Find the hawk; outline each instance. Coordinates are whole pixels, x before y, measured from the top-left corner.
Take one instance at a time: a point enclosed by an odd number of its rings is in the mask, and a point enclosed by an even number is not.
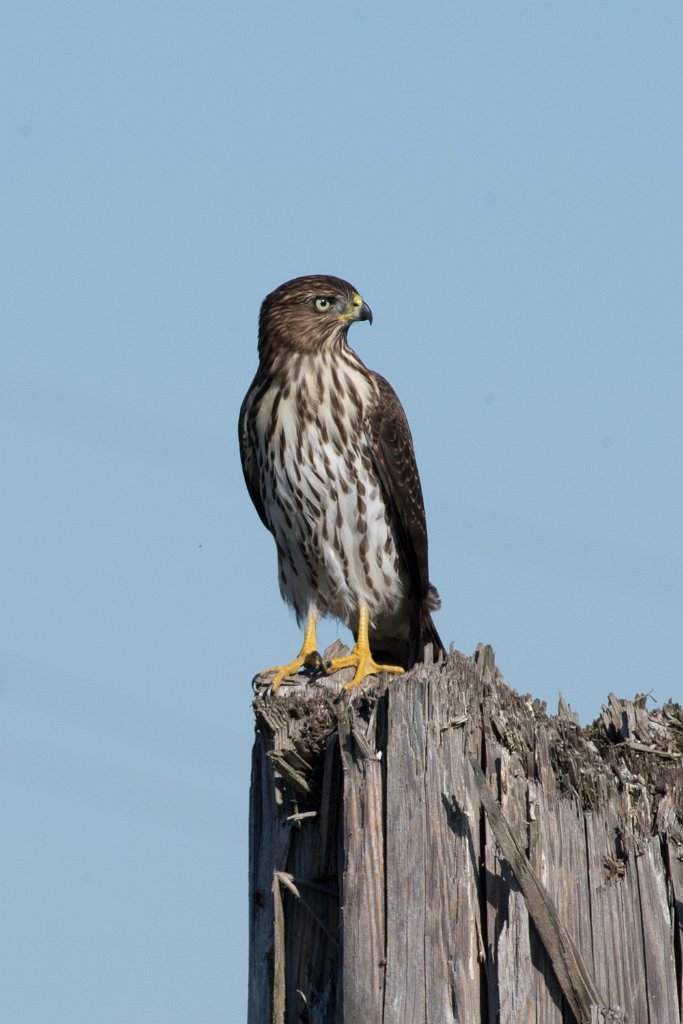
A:
[[[321,663],[316,650],[316,623],[319,616],[333,615],[354,631],[355,645],[348,656],[334,659],[326,666],[328,673],[352,666],[356,671],[347,688],[358,686],[366,676],[382,671],[400,674],[423,656],[425,643],[431,642],[435,651],[444,649],[430,615],[441,605],[436,589],[429,583],[427,534],[423,498],[409,425],[397,395],[384,377],[368,369],[347,343],[347,332],[354,321],[372,321],[371,310],[351,284],[333,276],[305,276],[286,282],[265,297],[260,311],[257,372],[241,406],[239,421],[240,452],[247,489],[263,523],[273,535],[277,549],[280,590],[285,601],[294,609],[299,624],[306,622],[303,646],[294,661],[265,671],[275,672],[270,691],[275,692],[284,678],[306,665]]]

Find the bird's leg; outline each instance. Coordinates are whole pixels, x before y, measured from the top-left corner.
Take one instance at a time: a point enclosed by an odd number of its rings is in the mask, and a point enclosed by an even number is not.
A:
[[[316,654],[316,632],[317,614],[314,609],[308,612],[303,643],[299,653],[291,663],[263,670],[259,675],[264,675],[272,672],[276,673],[270,685],[270,693],[275,694],[286,677],[294,674],[308,662],[309,656]],[[317,659],[311,659],[312,662],[319,660],[319,655]]]
[[[368,634],[369,624],[369,613],[366,605],[361,605],[359,612],[358,628],[356,644],[349,655],[333,659],[327,667],[328,674],[349,667],[354,667],[356,671],[352,680],[343,685],[345,689],[352,689],[360,685],[367,676],[382,672],[386,672],[394,674],[403,674],[404,668],[397,666],[376,664],[371,653]]]

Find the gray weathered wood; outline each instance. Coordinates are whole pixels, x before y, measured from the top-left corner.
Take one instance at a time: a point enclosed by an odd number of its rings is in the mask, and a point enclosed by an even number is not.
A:
[[[376,718],[373,713],[367,726],[359,717],[341,713],[338,722],[344,781],[343,802],[343,868],[341,902],[343,909],[343,965],[342,999],[343,1019],[364,1021],[368,1024],[382,1024],[385,953],[384,860],[384,848],[381,765],[376,748]]]
[[[527,908],[551,961],[557,979],[576,1019],[582,1024],[590,1024],[593,1006],[604,1007],[592,977],[586,968],[578,948],[561,919],[547,890],[532,867],[524,851],[516,839],[497,802],[490,793],[484,773],[476,760],[470,756],[470,762],[476,787],[490,823],[497,843],[512,869],[525,897]]]
[[[594,1024],[680,1024],[683,964],[683,711],[675,704],[648,711],[643,697],[623,701],[610,694],[599,720],[581,729],[565,701],[554,719],[538,703],[514,693],[501,679],[490,648],[479,648],[472,659],[454,652],[439,665],[419,666],[403,678],[372,681],[355,693],[341,692],[341,678],[287,681],[274,699],[261,693],[254,702],[257,726],[253,757],[250,820],[250,943],[249,1024],[577,1024],[584,1020]]]

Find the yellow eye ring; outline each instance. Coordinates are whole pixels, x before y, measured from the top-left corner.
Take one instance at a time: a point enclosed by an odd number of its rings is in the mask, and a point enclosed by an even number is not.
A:
[[[320,297],[315,299],[315,305],[316,309],[320,312],[324,312],[328,311],[332,307],[332,302],[330,298],[324,297]]]

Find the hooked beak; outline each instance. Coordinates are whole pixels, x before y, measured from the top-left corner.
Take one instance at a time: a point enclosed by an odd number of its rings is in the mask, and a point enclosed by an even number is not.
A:
[[[357,313],[357,320],[367,320],[372,325],[373,317],[372,312],[370,308],[367,303],[363,301]]]
[[[347,307],[347,312],[343,313],[341,318],[352,321],[359,321],[366,320],[372,323],[373,318],[371,309],[358,293],[354,292],[353,298]]]

